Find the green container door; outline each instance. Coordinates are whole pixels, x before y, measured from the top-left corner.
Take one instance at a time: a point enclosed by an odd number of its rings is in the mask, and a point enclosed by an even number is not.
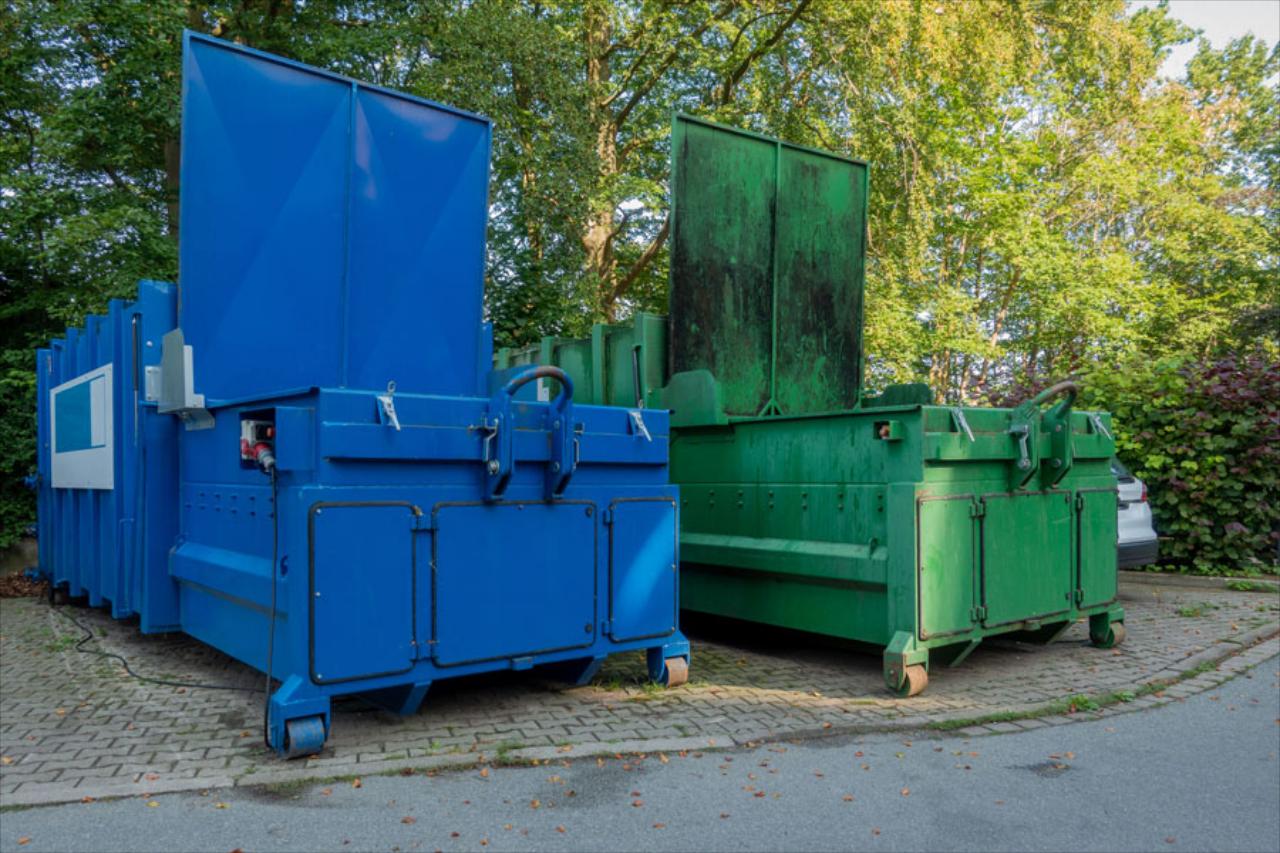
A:
[[[1073,541],[1073,508],[1071,495],[1063,492],[986,495],[983,499],[985,511],[982,521],[983,570],[985,621],[987,628],[1024,620],[1039,620],[1069,611],[1074,591]]]
[[[917,502],[918,521],[917,526],[918,624],[920,640],[970,632],[974,625],[976,544],[973,496],[963,495],[940,498],[924,498]]]
[[[1086,607],[1109,603],[1117,596],[1117,556],[1116,549],[1118,512],[1116,491],[1112,489],[1099,490],[1081,490],[1078,494],[1077,552],[1079,556],[1078,593],[1079,606]]]

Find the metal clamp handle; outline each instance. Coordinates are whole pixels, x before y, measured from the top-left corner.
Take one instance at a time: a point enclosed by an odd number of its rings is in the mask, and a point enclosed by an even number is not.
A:
[[[574,388],[572,380],[566,372],[559,367],[547,365],[540,365],[521,372],[512,378],[501,388],[499,393],[504,394],[508,397],[513,397],[517,390],[532,381],[542,378],[552,378],[561,384],[561,392],[551,403],[553,408],[562,411],[567,403],[573,399]]]

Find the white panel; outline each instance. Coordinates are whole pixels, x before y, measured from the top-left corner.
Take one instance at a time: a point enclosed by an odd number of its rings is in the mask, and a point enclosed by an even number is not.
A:
[[[51,416],[51,479],[53,488],[114,489],[113,366],[108,364],[83,374],[50,390],[49,409]]]

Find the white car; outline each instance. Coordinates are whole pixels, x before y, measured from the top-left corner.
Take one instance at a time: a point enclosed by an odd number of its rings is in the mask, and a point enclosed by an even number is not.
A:
[[[1153,525],[1153,520],[1145,484],[1137,478],[1117,459],[1113,458],[1110,464],[1118,482],[1118,567],[1130,568],[1154,563],[1158,557],[1158,538]]]

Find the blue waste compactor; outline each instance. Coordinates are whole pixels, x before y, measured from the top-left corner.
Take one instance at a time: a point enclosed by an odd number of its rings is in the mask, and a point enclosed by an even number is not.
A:
[[[555,676],[584,683],[610,652],[645,649],[651,678],[672,686],[687,678],[689,646],[678,628],[677,488],[669,484],[667,412],[574,404],[572,381],[554,366],[492,373],[492,339],[482,321],[490,122],[478,116],[189,32],[184,39],[179,281],[140,283],[136,301],[120,301],[38,352],[38,497],[41,564],[58,587],[122,618],[137,615],[143,632],[183,631],[275,679],[263,723],[269,744],[287,757],[317,752],[330,733],[330,698],[354,693],[400,713],[413,713],[438,678],[544,665]]]

